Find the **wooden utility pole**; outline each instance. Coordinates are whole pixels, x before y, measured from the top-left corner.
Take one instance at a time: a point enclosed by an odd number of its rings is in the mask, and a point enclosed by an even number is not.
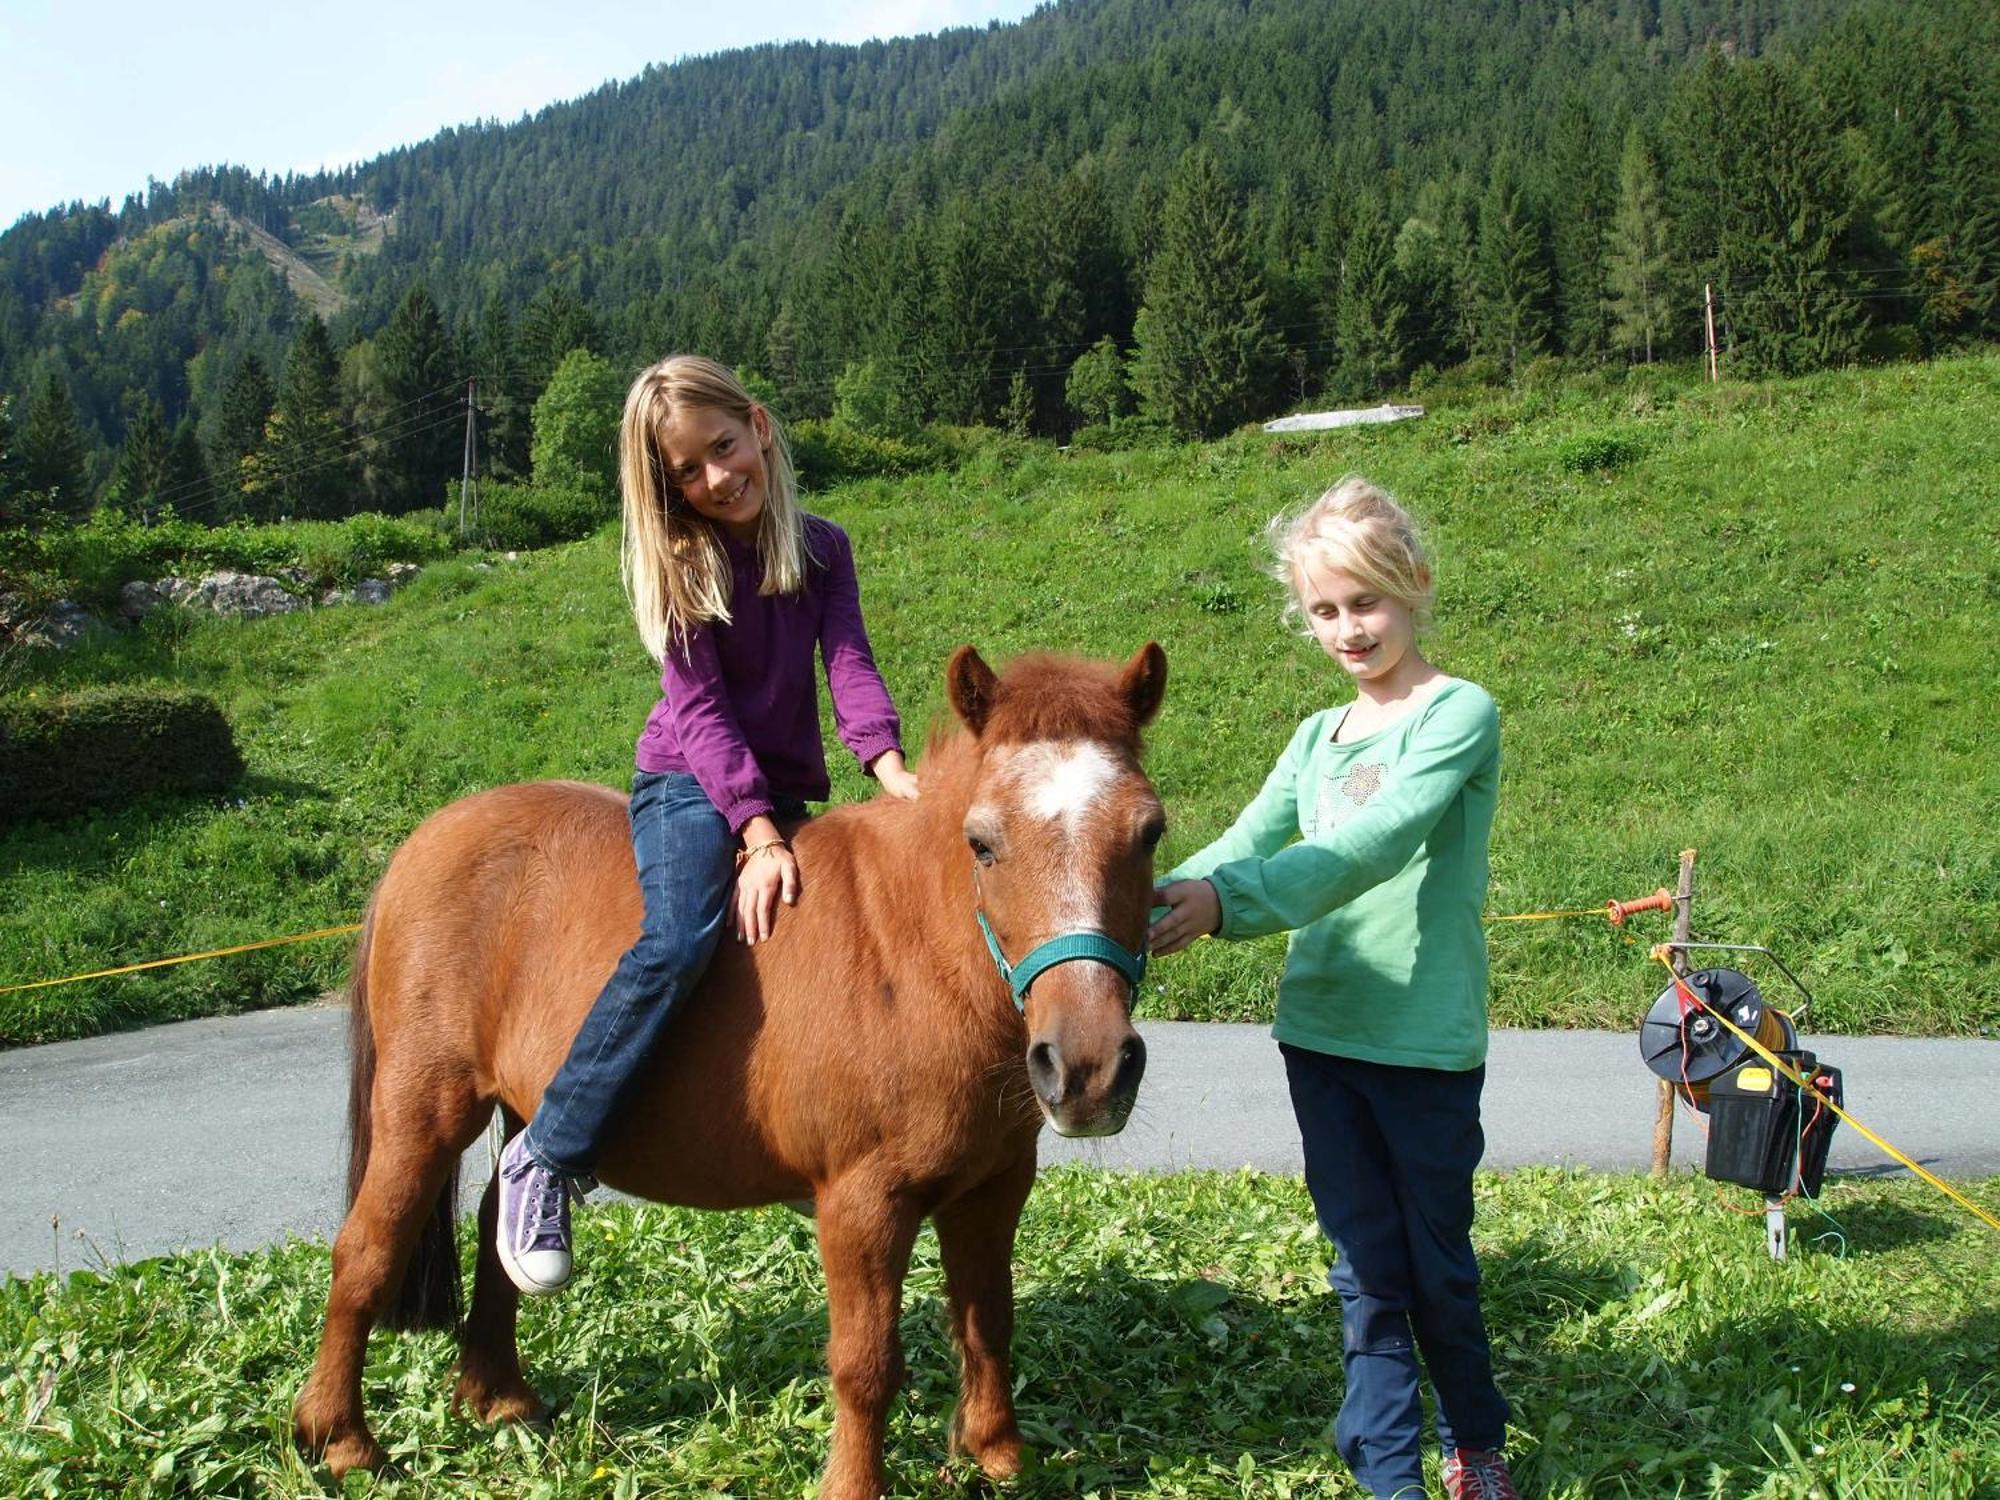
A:
[[[1676,1089],[1670,1081],[1661,1078],[1658,1085],[1659,1094],[1653,1141],[1652,1175],[1657,1178],[1664,1177],[1670,1169],[1673,1126],[1676,1107]],[[1691,904],[1693,892],[1693,872],[1697,851],[1688,849],[1681,851],[1679,877],[1673,904],[1674,914],[1673,937],[1675,945],[1691,942]],[[1677,976],[1684,975],[1686,970],[1683,952],[1680,946],[1674,946],[1669,956],[1673,971]]]
[[[1711,383],[1719,382],[1719,364],[1714,315],[1713,283],[1705,283],[1705,309],[1706,349]]]
[[[465,537],[467,529],[468,496],[471,489],[475,450],[476,379],[469,379],[466,396],[466,424],[464,437],[462,479],[459,500],[459,533],[461,540]]]

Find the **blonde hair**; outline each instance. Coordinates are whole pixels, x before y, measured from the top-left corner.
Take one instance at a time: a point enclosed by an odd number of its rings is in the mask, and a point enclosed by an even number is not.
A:
[[[655,660],[663,660],[670,643],[703,621],[731,621],[731,570],[717,528],[687,505],[669,478],[660,445],[661,432],[674,413],[689,409],[720,409],[749,425],[762,409],[770,437],[764,451],[768,479],[755,543],[763,563],[762,595],[798,593],[811,561],[789,448],[777,419],[757,404],[731,370],[703,356],[671,355],[643,371],[631,385],[624,408],[619,443],[623,525],[621,572],[642,641]]]
[[[1303,620],[1299,588],[1301,565],[1308,556],[1325,566],[1347,572],[1370,589],[1406,604],[1419,628],[1430,623],[1435,594],[1429,560],[1412,518],[1388,493],[1360,475],[1349,474],[1297,513],[1276,515],[1266,528],[1274,553],[1273,576],[1287,588],[1286,618]]]

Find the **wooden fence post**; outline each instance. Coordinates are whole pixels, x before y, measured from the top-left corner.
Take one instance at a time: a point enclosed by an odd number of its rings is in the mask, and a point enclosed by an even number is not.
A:
[[[1652,1175],[1656,1178],[1664,1177],[1670,1169],[1673,1127],[1676,1104],[1676,1089],[1670,1081],[1662,1078],[1658,1084],[1659,1093],[1653,1140]],[[1691,941],[1691,904],[1693,892],[1693,872],[1697,851],[1688,849],[1681,852],[1679,875],[1674,902],[1673,940],[1676,945]],[[1682,949],[1675,945],[1669,956],[1674,973],[1680,975],[1686,973]]]

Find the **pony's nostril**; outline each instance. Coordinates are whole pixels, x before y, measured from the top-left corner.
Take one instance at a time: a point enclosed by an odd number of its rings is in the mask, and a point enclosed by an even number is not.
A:
[[[1136,1091],[1143,1076],[1147,1054],[1144,1040],[1135,1034],[1121,1046],[1113,1080],[1113,1092],[1121,1095]]]
[[[1051,1041],[1038,1041],[1030,1047],[1027,1061],[1031,1082],[1039,1096],[1052,1105],[1060,1103],[1063,1090],[1063,1079],[1060,1052]]]

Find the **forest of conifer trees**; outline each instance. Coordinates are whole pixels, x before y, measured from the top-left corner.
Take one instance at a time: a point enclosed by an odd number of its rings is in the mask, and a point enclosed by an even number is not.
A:
[[[2000,10],[1980,0],[1467,0],[1062,0],[1019,24],[867,46],[773,45],[658,67],[515,124],[462,128],[340,173],[278,179],[205,167],[125,200],[27,215],[0,237],[0,517],[13,526],[59,526],[107,506],[143,522],[169,512],[211,522],[437,507],[459,470],[465,393],[476,380],[483,473],[509,479],[529,470],[529,413],[567,352],[591,349],[622,371],[677,348],[707,351],[761,377],[787,417],[829,416],[894,435],[945,422],[1066,436],[1082,425],[1208,436],[1308,401],[1377,401],[1418,375],[1476,361],[1488,379],[1513,379],[1540,360],[1581,367],[1690,357],[1702,345],[1704,288],[1714,288],[1723,365],[1743,377],[1914,356],[2000,334]],[[308,295],[292,262],[253,245],[250,230],[278,237],[328,293]]]

